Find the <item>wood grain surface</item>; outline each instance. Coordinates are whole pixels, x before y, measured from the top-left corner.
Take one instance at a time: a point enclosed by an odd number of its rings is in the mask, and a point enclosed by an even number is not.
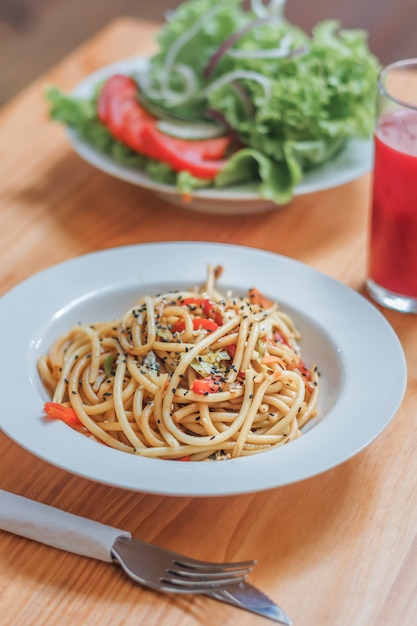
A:
[[[410,376],[403,404],[390,425],[369,447],[335,469],[296,484],[265,492],[230,497],[184,498],[148,495],[97,484],[47,464],[0,433],[0,488],[130,531],[136,537],[203,559],[259,559],[250,580],[285,608],[296,626],[379,626],[417,623],[417,454],[417,317],[383,310],[404,346]],[[78,255],[118,245],[155,241],[188,240],[236,243],[288,255],[324,272],[363,293],[366,263],[370,175],[341,187],[297,198],[289,206],[260,216],[214,217],[167,205],[149,192],[99,173],[72,152],[62,128],[48,121],[43,91],[50,82],[68,90],[90,72],[111,61],[154,50],[155,25],[132,19],[120,19],[75,51],[20,94],[0,111],[0,294],[37,271]],[[0,623],[9,626],[138,626],[213,626],[267,624],[265,620],[207,598],[160,595],[130,582],[117,567],[64,552],[0,531]],[[387,380],[380,385],[389,384],[390,366],[387,362]]]

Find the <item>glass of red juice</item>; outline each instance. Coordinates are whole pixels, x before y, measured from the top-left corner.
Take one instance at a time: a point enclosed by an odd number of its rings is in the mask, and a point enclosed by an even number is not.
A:
[[[385,307],[408,313],[417,313],[417,58],[398,61],[387,66],[380,71],[377,84],[377,113],[374,140],[374,165],[369,237],[368,276],[366,283],[367,291],[376,302]]]

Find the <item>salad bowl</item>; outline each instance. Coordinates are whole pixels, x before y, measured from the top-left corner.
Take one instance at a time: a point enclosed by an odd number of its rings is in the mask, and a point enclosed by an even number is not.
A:
[[[283,0],[272,0],[267,4],[252,0],[247,8],[238,0],[213,3],[209,0],[187,0],[169,15],[155,37],[159,50],[154,54],[122,59],[89,75],[68,95],[53,87],[46,93],[51,104],[50,118],[67,126],[70,143],[76,152],[93,166],[114,177],[147,189],[169,203],[191,210],[227,215],[261,213],[288,205],[295,197],[345,184],[368,172],[372,165],[373,102],[378,62],[369,50],[366,33],[360,30],[345,30],[333,19],[316,24],[310,35],[285,19]]]
[[[67,137],[74,151],[92,166],[116,178],[148,190],[169,203],[185,209],[208,213],[228,215],[238,215],[260,213],[276,210],[283,206],[263,198],[259,194],[254,183],[236,185],[225,188],[211,188],[194,190],[191,196],[185,196],[174,186],[157,182],[144,172],[139,169],[118,163],[115,159],[99,151],[78,136],[76,131],[67,128]],[[364,139],[350,139],[346,144],[342,151],[329,161],[305,173],[303,179],[294,189],[294,197],[321,191],[346,184],[369,172],[372,166],[373,150],[372,141]],[[71,95],[78,98],[90,98],[99,83],[112,75],[117,73],[133,75],[147,64],[148,58],[143,56],[129,58],[106,66],[91,74],[78,84]]]

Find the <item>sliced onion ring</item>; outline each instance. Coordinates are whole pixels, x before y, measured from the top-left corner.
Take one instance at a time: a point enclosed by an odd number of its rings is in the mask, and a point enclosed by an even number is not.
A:
[[[241,79],[252,80],[261,84],[264,89],[266,97],[269,97],[270,93],[271,82],[269,79],[258,72],[247,70],[235,70],[228,72],[212,82],[203,90],[202,94],[206,96],[225,84],[227,84],[233,81]]]
[[[282,39],[278,47],[274,48],[254,49],[255,50],[235,49],[229,50],[226,54],[235,58],[254,59],[266,59],[285,58],[290,56],[291,52],[291,44],[293,40],[291,35],[285,35]]]
[[[215,138],[226,134],[226,129],[222,126],[220,124],[208,122],[193,123],[178,121],[174,122],[165,120],[159,120],[157,123],[157,128],[163,133],[178,138],[189,140],[199,140]]]

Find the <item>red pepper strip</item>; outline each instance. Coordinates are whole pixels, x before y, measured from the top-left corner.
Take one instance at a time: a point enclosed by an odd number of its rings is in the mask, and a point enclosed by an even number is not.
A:
[[[193,392],[199,394],[204,395],[208,393],[214,393],[219,392],[220,388],[220,380],[211,376],[200,379],[196,378],[193,382],[192,389]]]
[[[201,306],[205,299],[203,298],[193,297],[189,297],[191,298],[186,298],[180,301],[181,306],[182,305]]]
[[[181,319],[171,325],[171,330],[173,333],[178,332],[182,332],[185,328],[185,322]]]
[[[307,368],[302,359],[300,359],[298,363],[294,365],[287,364],[287,369],[292,370],[298,369],[303,377],[307,382],[311,382],[311,373],[309,369]]]
[[[213,320],[202,318],[194,318],[192,321],[194,331],[195,330],[203,329],[211,332],[215,330],[219,327]],[[185,328],[185,323],[182,319],[173,324],[171,328],[173,332],[182,332]]]
[[[137,98],[138,88],[132,77],[116,74],[109,78],[104,85],[101,91],[98,102],[98,117],[114,137],[138,153],[169,165],[175,172],[187,171],[197,178],[206,179],[213,179],[227,161],[225,154],[231,143],[231,136],[224,136],[202,140],[186,140],[172,137],[161,132],[157,126],[158,120],[139,104]]]
[[[248,296],[251,304],[256,304],[264,308],[270,308],[273,304],[273,302],[263,295],[259,290],[255,288],[251,288],[248,292]]]
[[[194,319],[193,320],[193,326],[194,330],[196,330],[203,329],[211,332],[215,331],[218,327],[218,324],[214,321],[210,319],[200,318],[196,318]]]
[[[197,306],[201,307],[203,312],[206,316],[206,317],[215,321],[218,326],[221,326],[223,323],[223,319],[221,313],[217,309],[215,303],[209,299],[205,298],[186,298],[179,303],[182,305],[193,306]]]
[[[235,355],[236,351],[236,344],[231,344],[226,347],[226,351],[229,355],[231,359],[233,359]]]
[[[70,407],[66,407],[59,403],[51,402],[46,402],[44,405],[44,411],[48,417],[55,419],[60,419],[65,423],[70,426],[78,426],[82,425],[82,424],[74,410]]]
[[[283,335],[278,331],[274,331],[273,338],[274,342],[283,344],[291,348],[293,348],[292,347]]]
[[[219,326],[223,324],[223,319],[221,314],[220,313],[216,308],[215,304],[211,301],[207,299],[203,301],[203,310],[205,314],[208,318],[213,319],[215,323]]]
[[[191,456],[189,455],[185,455],[187,456],[184,456],[175,460],[179,461],[189,461],[191,460]]]
[[[262,358],[261,363],[264,364],[281,363],[282,361],[281,357],[279,357],[275,355],[271,355],[267,354]]]
[[[302,359],[301,358],[297,367],[300,371],[303,377],[308,381],[312,380],[311,379],[311,373],[309,369],[307,368]]]

